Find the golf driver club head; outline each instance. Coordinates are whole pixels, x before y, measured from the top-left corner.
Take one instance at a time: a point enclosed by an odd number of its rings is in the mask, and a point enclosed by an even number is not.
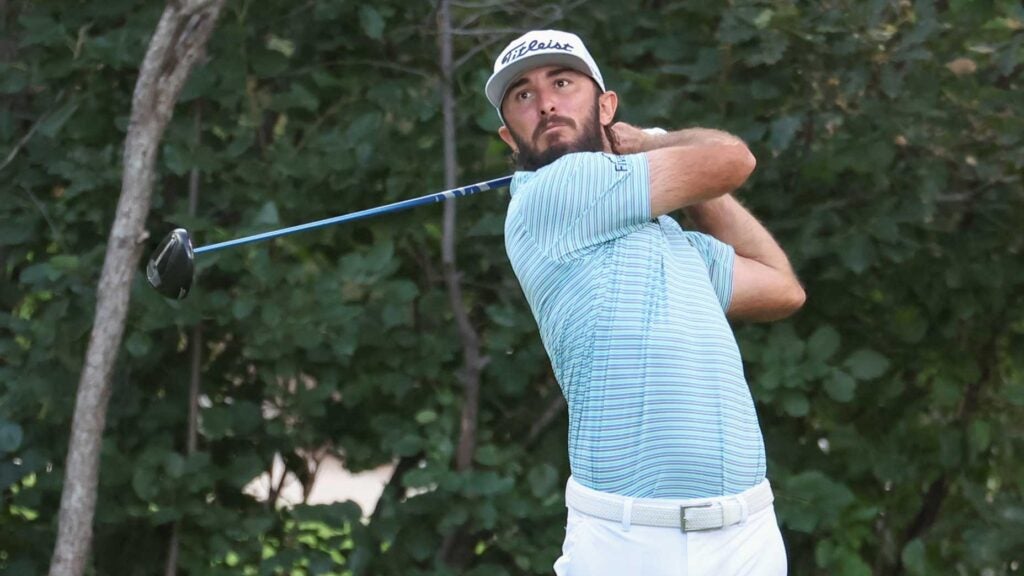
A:
[[[192,284],[194,269],[194,257],[193,248],[187,230],[180,228],[176,228],[160,243],[147,264],[146,273],[149,284],[165,297],[179,300],[186,297]]]

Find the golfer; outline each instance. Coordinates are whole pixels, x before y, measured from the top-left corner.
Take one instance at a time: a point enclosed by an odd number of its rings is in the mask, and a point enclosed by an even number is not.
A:
[[[667,133],[616,122],[617,94],[606,89],[599,69],[579,37],[562,31],[532,31],[510,43],[497,58],[484,92],[503,120],[498,134],[510,147],[517,164],[505,226],[507,253],[535,318],[569,411],[569,452],[571,475],[566,492],[568,518],[562,554],[553,567],[557,575],[674,576],[785,575],[786,555],[773,508],[761,433],[729,319],[772,320],[794,313],[806,297],[783,251],[760,223],[729,194],[744,183],[755,167],[755,159],[742,140],[721,131],[696,128]],[[668,214],[683,208],[698,230],[685,230]]]

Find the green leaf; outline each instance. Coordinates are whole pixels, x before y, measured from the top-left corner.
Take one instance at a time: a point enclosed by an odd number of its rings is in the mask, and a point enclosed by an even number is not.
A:
[[[77,269],[80,261],[77,256],[64,254],[54,255],[50,260],[51,265],[57,270],[64,272],[68,272]]]
[[[0,461],[0,490],[5,491],[26,476],[27,473],[22,466],[18,466],[9,461]]]
[[[772,151],[781,152],[787,149],[790,145],[802,123],[802,118],[795,116],[786,116],[775,120],[771,124],[771,131],[770,142]]]
[[[514,484],[514,480],[509,477],[505,477],[493,471],[474,472],[467,483],[466,490],[467,494],[473,496],[491,496],[511,489]]]
[[[152,341],[146,333],[140,332],[132,332],[125,342],[125,347],[129,354],[134,357],[141,357],[146,355],[150,350],[152,346]]]
[[[557,485],[558,477],[557,470],[550,464],[544,463],[531,468],[527,476],[527,480],[532,494],[539,499],[545,499],[557,490]]]
[[[277,205],[273,201],[265,202],[257,214],[253,222],[253,226],[277,226],[280,221]]]
[[[34,223],[32,219],[13,219],[4,222],[4,226],[0,226],[0,246],[11,246],[23,243],[32,238],[36,232]]]
[[[839,256],[844,265],[850,270],[858,274],[863,272],[869,268],[874,262],[876,258],[876,252],[873,244],[870,238],[864,234],[857,234],[849,237],[839,250]]]
[[[266,46],[269,50],[276,51],[289,58],[294,54],[295,48],[295,44],[292,40],[285,39],[271,33],[267,39]]]
[[[229,408],[231,428],[234,433],[240,436],[245,436],[257,430],[263,422],[261,411],[259,405],[254,402],[248,401],[235,401]]]
[[[263,49],[254,50],[250,62],[253,70],[258,76],[266,78],[274,77],[284,72],[289,67],[289,59],[279,52],[263,48]]]
[[[845,508],[855,502],[855,498],[850,489],[817,470],[809,470],[791,476],[784,481],[777,494],[777,506],[782,524],[797,532],[814,533],[818,528],[829,529],[839,525],[841,516]]]
[[[357,503],[349,501],[318,505],[312,505],[304,504],[295,506],[292,510],[295,519],[301,522],[315,522],[330,525],[340,520],[357,521],[362,517],[362,511]]]
[[[380,13],[373,7],[367,4],[363,4],[360,8],[359,13],[359,19],[363,30],[367,36],[379,41],[382,37],[385,24],[384,20]]]
[[[71,101],[64,104],[51,114],[44,119],[39,125],[38,132],[43,135],[52,138],[57,135],[61,128],[71,117],[76,112],[79,107],[77,102]]]
[[[774,15],[774,11],[768,8],[766,8],[760,12],[756,18],[754,18],[753,23],[758,29],[764,29],[768,27],[771,22]]]
[[[830,325],[825,324],[819,327],[811,336],[808,341],[808,356],[815,360],[822,361],[829,360],[838,349],[840,344],[840,335],[838,331]]]
[[[164,467],[169,477],[173,479],[179,479],[183,475],[185,468],[185,459],[177,452],[170,451],[166,453],[164,460]]]
[[[237,320],[241,320],[247,318],[252,312],[255,307],[255,303],[253,300],[246,298],[238,298],[232,304],[232,316]]]
[[[964,454],[964,434],[958,429],[945,428],[939,432],[939,459],[942,464],[949,468],[955,468],[961,466]]]
[[[157,477],[149,467],[139,466],[135,470],[132,476],[131,485],[136,495],[141,499],[145,501],[152,500],[158,493]]]
[[[230,429],[230,414],[224,406],[214,406],[201,411],[201,429],[205,436],[214,439],[222,437],[226,435]]]
[[[925,556],[925,549],[921,540],[916,538],[905,546],[901,552],[900,556],[904,566],[909,574],[914,575],[922,575],[931,573],[927,569],[927,564]]]
[[[836,369],[832,371],[825,383],[825,389],[829,396],[835,400],[841,402],[848,402],[854,399],[856,384],[856,380],[844,371]]]
[[[488,444],[478,447],[473,459],[483,466],[496,466],[500,461],[500,454],[496,446],[492,444]]]
[[[881,354],[873,350],[864,348],[853,352],[846,360],[844,364],[849,370],[852,376],[859,380],[869,380],[879,377],[887,371],[889,366],[889,360]]]
[[[396,454],[400,456],[411,456],[419,452],[422,448],[423,443],[421,438],[414,434],[406,434],[399,439],[394,445],[393,448]]]
[[[894,330],[900,339],[907,343],[914,344],[919,343],[926,334],[928,324],[926,319],[917,307],[901,307],[896,310],[892,317],[892,325]]]
[[[242,523],[242,527],[245,531],[254,536],[259,536],[263,534],[273,526],[275,522],[275,518],[268,516],[256,516],[247,518]]]
[[[432,423],[437,420],[437,414],[434,410],[426,409],[421,411],[416,414],[415,419],[419,424],[424,425]]]
[[[681,71],[695,81],[702,81],[711,78],[720,72],[722,67],[720,51],[714,48],[701,48],[697,53],[696,61],[693,64],[682,66]]]
[[[783,394],[782,401],[783,408],[789,416],[798,417],[802,417],[808,414],[810,405],[806,395],[801,392],[794,390],[788,390]]]
[[[21,445],[23,438],[23,432],[21,427],[17,423],[6,421],[0,418],[0,454],[15,452]]]
[[[239,455],[235,453],[226,468],[224,478],[230,485],[241,488],[265,471],[265,466],[263,461],[255,454],[250,452]]]
[[[973,452],[980,453],[988,449],[991,443],[992,428],[990,423],[984,420],[973,420],[968,431],[968,440]]]
[[[19,278],[20,282],[30,285],[39,285],[48,282],[52,282],[60,278],[61,273],[47,262],[40,263],[31,265],[22,270]]]
[[[1004,394],[1005,399],[1011,404],[1019,407],[1024,405],[1024,375],[1020,375],[1016,380],[1012,379],[1006,383]]]
[[[29,77],[26,71],[0,64],[0,94],[16,94],[23,91],[28,84]]]

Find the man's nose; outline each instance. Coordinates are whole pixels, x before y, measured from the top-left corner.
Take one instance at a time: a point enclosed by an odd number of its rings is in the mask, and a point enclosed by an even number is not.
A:
[[[539,95],[538,101],[540,108],[540,112],[542,116],[546,116],[546,115],[555,113],[555,104],[554,99],[551,95],[544,93]]]

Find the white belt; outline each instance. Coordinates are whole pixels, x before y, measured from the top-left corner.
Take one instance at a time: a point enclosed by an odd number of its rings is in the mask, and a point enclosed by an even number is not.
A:
[[[660,503],[657,499],[635,499],[596,491],[582,486],[570,477],[566,492],[566,505],[578,512],[601,519],[647,526],[678,528],[685,532],[719,529],[741,523],[750,515],[769,507],[774,499],[770,485],[767,479],[756,486],[736,495],[705,499],[685,500],[668,500]]]

